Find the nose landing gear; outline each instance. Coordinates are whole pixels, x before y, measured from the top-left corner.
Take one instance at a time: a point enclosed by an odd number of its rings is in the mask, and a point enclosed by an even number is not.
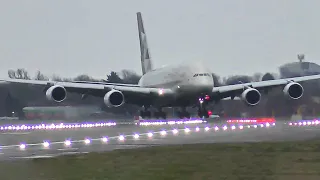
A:
[[[204,108],[199,108],[198,111],[198,116],[201,118],[205,117],[203,118],[209,118],[209,111]]]
[[[207,101],[206,103],[207,97],[206,99],[207,95],[205,98],[199,98],[199,102],[198,115],[200,118],[209,118],[209,112],[206,108]]]

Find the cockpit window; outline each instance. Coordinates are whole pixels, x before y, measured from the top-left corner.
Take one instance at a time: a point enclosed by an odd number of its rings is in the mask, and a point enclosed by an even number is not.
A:
[[[210,78],[210,74],[208,73],[203,73],[201,74],[194,74],[193,78],[194,77],[201,76],[209,76]]]

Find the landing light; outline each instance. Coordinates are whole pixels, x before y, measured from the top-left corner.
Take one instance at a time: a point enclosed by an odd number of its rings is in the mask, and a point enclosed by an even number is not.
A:
[[[159,95],[163,95],[164,92],[163,89],[159,89],[158,93]]]

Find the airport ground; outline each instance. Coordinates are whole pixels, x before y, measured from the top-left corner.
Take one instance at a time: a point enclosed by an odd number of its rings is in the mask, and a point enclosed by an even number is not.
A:
[[[2,131],[0,138],[1,145],[0,162],[0,171],[4,179],[22,179],[22,177],[32,179],[100,179],[106,178],[115,179],[152,179],[211,179],[219,176],[234,179],[239,176],[246,176],[246,179],[281,178],[299,179],[304,178],[308,179],[319,178],[318,174],[320,165],[317,161],[320,155],[316,151],[320,149],[317,144],[320,137],[320,125],[310,121],[292,126],[282,121],[278,121],[275,125],[269,124],[269,126],[252,125],[250,126],[237,124],[233,125],[229,124],[227,129],[223,129],[227,123],[216,122],[212,123],[141,126],[131,125],[126,125],[111,127],[103,127],[30,130]],[[63,155],[80,154],[90,154],[73,157],[64,157]],[[264,146],[264,142],[275,142],[279,143]],[[51,145],[44,147],[43,141],[48,141]],[[22,150],[20,145],[23,141],[26,145]],[[108,137],[108,142],[103,141],[102,137]],[[312,145],[304,144],[304,140],[312,143]],[[65,145],[66,140],[70,140],[71,144]],[[230,146],[224,143],[237,143]],[[51,158],[46,160],[41,160],[37,158]],[[132,134],[139,134],[138,139]],[[21,173],[14,173],[18,168]],[[117,149],[137,149],[135,150],[121,150]],[[147,146],[162,146],[151,148]],[[91,152],[98,152],[98,154],[91,154]],[[175,134],[174,129],[179,130]],[[153,137],[149,136],[152,131]],[[85,139],[90,140],[87,144]],[[290,144],[286,141],[295,142]],[[219,130],[214,129],[219,126]],[[257,143],[252,145],[247,143]],[[166,134],[162,134],[165,130]],[[62,156],[57,158],[52,157]]]

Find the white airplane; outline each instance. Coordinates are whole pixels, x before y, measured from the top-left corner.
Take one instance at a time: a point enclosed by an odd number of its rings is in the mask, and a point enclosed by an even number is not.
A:
[[[147,42],[146,34],[144,30],[141,13],[138,11],[137,16],[141,56],[141,62],[143,75],[137,85],[129,84],[121,84],[97,82],[60,82],[48,81],[26,80],[17,79],[1,80],[0,81],[8,83],[22,83],[42,86],[46,92],[46,98],[51,101],[60,102],[65,100],[68,92],[80,93],[84,96],[90,95],[103,98],[104,103],[110,107],[119,107],[125,103],[134,104],[141,106],[140,116],[143,118],[150,118],[151,114],[150,107],[158,109],[152,116],[165,119],[166,115],[162,110],[163,107],[180,107],[179,115],[180,119],[185,117],[189,118],[190,114],[186,110],[187,106],[198,106],[198,115],[201,117],[209,117],[206,107],[207,103],[218,101],[226,98],[230,98],[238,97],[250,106],[255,106],[261,101],[261,93],[275,87],[283,87],[284,95],[292,99],[298,99],[302,97],[304,90],[299,83],[304,81],[320,79],[320,75],[308,76],[293,78],[273,80],[215,87],[211,72],[202,62],[185,63],[178,65],[171,65],[156,69],[153,69],[148,47]]]

